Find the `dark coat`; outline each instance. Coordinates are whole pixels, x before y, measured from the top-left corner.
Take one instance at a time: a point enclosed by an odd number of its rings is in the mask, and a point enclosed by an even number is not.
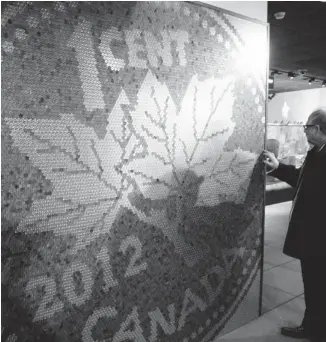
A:
[[[326,257],[326,146],[320,152],[316,147],[308,152],[305,162],[302,168],[297,169],[293,166],[280,163],[279,167],[270,174],[296,188],[294,205],[283,250],[284,254],[295,258],[302,259],[309,257]]]

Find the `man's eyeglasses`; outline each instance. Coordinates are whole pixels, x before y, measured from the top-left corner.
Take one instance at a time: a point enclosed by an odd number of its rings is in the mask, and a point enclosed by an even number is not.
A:
[[[309,125],[303,125],[304,130],[308,129],[306,128],[315,127],[319,127],[319,125],[315,125],[311,124]]]

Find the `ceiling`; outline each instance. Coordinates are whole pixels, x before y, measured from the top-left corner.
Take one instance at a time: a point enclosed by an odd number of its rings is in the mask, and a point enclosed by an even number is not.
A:
[[[326,11],[326,2],[318,1],[268,1],[268,21],[270,25],[270,69],[280,70],[286,72],[293,72],[299,74],[299,70],[308,70],[304,76],[301,75],[291,80],[286,73],[274,76],[274,89],[270,92],[284,92],[315,88],[320,88],[322,84],[322,80],[326,80],[326,29],[325,25]],[[283,20],[277,20],[274,18],[274,14],[281,11],[287,12]],[[317,80],[309,86],[308,79],[314,76]]]

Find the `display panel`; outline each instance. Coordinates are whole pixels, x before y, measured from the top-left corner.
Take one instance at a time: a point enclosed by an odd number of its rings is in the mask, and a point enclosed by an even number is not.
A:
[[[208,341],[220,333],[246,295],[260,268],[264,183],[264,168],[259,156],[264,148],[267,26],[214,9],[191,3],[175,2],[2,2],[2,313],[3,337],[10,341],[184,341]]]

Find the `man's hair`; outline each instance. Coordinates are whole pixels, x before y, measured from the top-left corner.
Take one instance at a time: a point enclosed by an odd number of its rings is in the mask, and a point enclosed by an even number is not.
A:
[[[326,134],[326,107],[322,107],[324,108],[319,108],[314,111],[311,115],[312,123],[315,125],[319,125],[321,131],[325,134]]]

